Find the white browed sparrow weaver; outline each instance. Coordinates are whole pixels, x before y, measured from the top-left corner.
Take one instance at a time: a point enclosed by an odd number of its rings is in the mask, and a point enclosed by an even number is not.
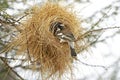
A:
[[[50,30],[53,34],[53,35],[59,39],[61,44],[63,42],[68,42],[69,47],[70,45],[71,55],[72,57],[76,57],[77,55],[74,48],[74,43],[75,39],[74,36],[70,30],[67,26],[60,22],[56,22],[52,24],[51,23]]]

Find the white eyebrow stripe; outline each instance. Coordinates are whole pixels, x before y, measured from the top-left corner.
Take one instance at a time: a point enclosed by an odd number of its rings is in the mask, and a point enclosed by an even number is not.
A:
[[[58,29],[57,27],[57,31],[60,31],[59,27]]]
[[[60,36],[64,34],[62,33],[58,33],[59,34],[56,34]]]
[[[65,35],[60,36],[63,38],[64,38],[68,37]]]
[[[72,40],[69,36],[63,35],[61,35],[61,38],[66,39],[70,41],[72,41]]]
[[[66,26],[64,24],[60,24],[60,26]]]

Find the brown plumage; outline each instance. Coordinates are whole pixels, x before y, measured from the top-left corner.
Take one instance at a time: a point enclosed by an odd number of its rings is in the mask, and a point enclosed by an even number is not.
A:
[[[66,27],[68,26],[60,22],[56,22],[52,23],[52,25],[50,26],[50,30],[54,36],[58,38],[60,41],[60,43],[65,42],[67,42],[70,48],[71,57],[76,57],[77,55],[74,48],[76,48],[74,46],[75,38],[73,34],[69,28],[70,27]]]

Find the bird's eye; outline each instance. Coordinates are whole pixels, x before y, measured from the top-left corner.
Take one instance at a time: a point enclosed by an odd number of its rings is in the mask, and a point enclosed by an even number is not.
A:
[[[65,26],[63,23],[59,22],[54,22],[56,23],[52,23],[50,27],[50,31],[57,30],[62,30],[66,27]]]
[[[61,30],[63,30],[65,25],[61,23],[58,23],[57,27]]]
[[[61,31],[62,30],[64,29],[64,24],[59,24],[58,27]]]
[[[59,22],[55,22],[51,24],[50,29],[50,30],[54,35],[59,32],[65,29],[65,25],[63,23]]]

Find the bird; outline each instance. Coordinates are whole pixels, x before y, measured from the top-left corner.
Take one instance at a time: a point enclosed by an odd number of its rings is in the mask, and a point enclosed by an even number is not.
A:
[[[70,48],[71,54],[71,55],[73,58],[77,56],[77,52],[76,54],[74,44],[75,38],[73,34],[67,26],[61,22],[55,22],[53,23],[52,23],[50,27],[50,31],[52,32],[55,37],[57,37],[60,41],[60,43],[67,42]]]

